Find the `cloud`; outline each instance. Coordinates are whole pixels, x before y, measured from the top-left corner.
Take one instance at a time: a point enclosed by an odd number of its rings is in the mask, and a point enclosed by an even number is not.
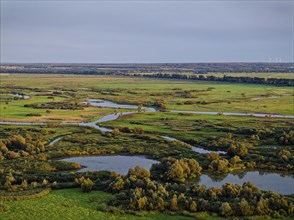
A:
[[[291,48],[293,48],[292,35],[292,18],[293,8],[290,1],[194,1],[168,1],[152,2],[142,1],[137,2],[129,1],[118,2],[114,1],[65,1],[59,2],[51,1],[1,1],[1,62],[144,62],[190,62],[241,61],[265,61],[270,57],[281,57],[285,61],[292,61]]]

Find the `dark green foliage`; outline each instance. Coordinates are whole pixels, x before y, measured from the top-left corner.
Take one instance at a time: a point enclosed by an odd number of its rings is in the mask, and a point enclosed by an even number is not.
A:
[[[86,107],[89,107],[85,104],[79,103],[80,102],[73,100],[71,100],[67,102],[52,102],[37,104],[25,104],[24,107],[29,107],[39,109],[54,109],[79,110],[83,110],[85,106]],[[29,114],[26,116],[40,116],[38,115],[33,115]]]
[[[212,188],[208,189],[204,186],[195,185],[189,188],[184,185],[166,183],[162,184],[152,180],[149,172],[137,166],[135,169],[131,169],[126,176],[118,176],[115,181],[111,184],[111,189],[116,192],[116,197],[108,204],[111,206],[119,206],[124,210],[128,209],[136,211],[179,211],[199,212],[204,211],[217,213],[222,216],[240,216],[263,215],[268,215],[275,216],[277,211],[281,216],[293,215],[293,198],[286,197],[270,192],[262,192],[250,182],[246,182],[241,186],[234,184],[226,184],[221,188]]]
[[[21,157],[26,157],[30,155],[30,154],[34,154],[42,152],[46,151],[45,150],[44,144],[40,141],[39,140],[35,141],[32,141],[32,139],[29,134],[24,137],[20,135],[14,135],[14,136],[4,139],[3,138],[0,142],[0,151],[5,158],[11,159],[15,159]]]

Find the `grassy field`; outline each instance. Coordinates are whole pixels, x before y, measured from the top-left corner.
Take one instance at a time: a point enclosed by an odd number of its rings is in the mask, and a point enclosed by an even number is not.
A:
[[[73,98],[73,93],[76,100],[82,102],[89,98],[101,98],[123,103],[128,103],[150,105],[157,101],[165,100],[169,110],[188,110],[201,111],[267,113],[273,113],[285,115],[293,115],[294,93],[293,88],[289,87],[278,87],[262,85],[244,84],[234,84],[210,82],[203,82],[171,80],[157,80],[151,79],[102,76],[48,75],[19,75],[9,75],[1,76],[1,93],[7,95],[1,95],[1,100],[0,104],[1,112],[0,120],[13,120],[18,119],[30,121],[44,121],[52,119],[66,121],[80,121],[95,117],[98,112],[108,112],[104,109],[86,108],[83,110],[54,110],[50,113],[46,113],[45,109],[35,109],[22,106],[28,104],[46,102],[46,96],[39,96],[40,94],[49,93],[55,91],[64,92],[63,97],[55,96],[55,101],[67,101]],[[11,92],[22,92],[31,96],[32,99],[11,101],[8,105],[2,100]],[[31,117],[25,116],[29,113],[38,113],[43,116],[38,117]],[[37,92],[32,90],[37,88],[42,91]],[[101,92],[101,90],[107,91],[109,92]]]
[[[288,122],[288,119],[262,118],[238,116],[209,115],[186,114],[167,112],[157,112],[155,113],[141,113],[123,116],[116,120],[107,122],[102,124],[103,126],[107,126],[115,128],[128,127],[139,127],[146,131],[169,135],[185,141],[196,137],[199,138],[211,136],[219,136],[224,135],[228,132],[226,130],[221,131],[220,128],[229,128],[227,129],[235,128],[235,129],[243,127],[249,128],[253,128],[257,126],[266,127],[272,124],[284,124]]]
[[[31,220],[66,219],[84,220],[103,219],[112,219],[133,220],[137,219],[148,220],[159,220],[172,219],[179,220],[192,219],[192,218],[176,215],[175,216],[164,214],[151,214],[141,217],[130,215],[114,215],[110,213],[102,212],[97,210],[98,206],[112,198],[112,195],[108,193],[99,191],[93,191],[90,193],[82,193],[80,189],[67,189],[61,190],[52,191],[50,194],[38,199],[19,201],[0,202],[0,204],[6,204],[9,206],[9,210],[0,214],[0,219],[11,220]],[[203,217],[202,219],[217,219],[214,217]]]

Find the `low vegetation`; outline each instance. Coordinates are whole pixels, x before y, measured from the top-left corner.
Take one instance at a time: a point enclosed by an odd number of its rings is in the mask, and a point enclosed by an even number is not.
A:
[[[280,173],[292,178],[294,158],[294,141],[293,120],[288,118],[224,116],[222,112],[242,112],[273,113],[292,116],[293,110],[289,104],[294,96],[292,87],[246,84],[230,84],[222,82],[224,78],[234,80],[239,77],[207,75],[199,75],[200,81],[183,81],[185,74],[169,73],[170,80],[135,78],[100,76],[84,76],[36,75],[34,85],[31,80],[32,75],[1,75],[0,98],[1,121],[33,122],[42,124],[21,125],[13,124],[0,126],[0,217],[6,219],[26,219],[26,215],[33,219],[50,219],[60,218],[89,219],[102,218],[135,219],[140,216],[144,219],[188,219],[196,217],[206,219],[236,217],[289,218],[293,217],[294,204],[293,195],[282,195],[269,191],[263,191],[249,181],[239,184],[227,183],[220,187],[209,187],[197,184],[203,175],[209,175],[219,179],[233,172],[260,171]],[[76,156],[95,156],[123,155],[142,156],[158,161],[148,170],[139,166],[131,168],[126,175],[111,171],[77,172],[82,168],[81,164],[63,161],[59,159]],[[133,114],[121,116],[116,120],[98,124],[113,130],[110,132],[102,132],[90,126],[80,126],[78,122],[92,122],[102,116],[130,110],[95,107],[85,102],[89,99],[107,99],[118,103],[138,105]],[[172,112],[169,110],[184,110],[220,112],[216,115],[202,115]],[[283,85],[291,81],[270,79],[265,81],[276,85],[283,81]],[[246,76],[250,78],[246,83],[259,83],[263,80]],[[146,107],[156,108],[156,112],[146,111]],[[45,207],[53,212],[41,211]],[[155,77],[166,77],[159,74]],[[173,80],[182,76],[181,80]],[[58,141],[52,144],[53,139]]]

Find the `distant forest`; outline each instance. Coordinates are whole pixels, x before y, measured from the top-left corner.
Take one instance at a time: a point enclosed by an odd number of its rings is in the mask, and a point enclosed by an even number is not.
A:
[[[225,82],[244,83],[266,84],[284,86],[294,86],[294,79],[278,78],[255,77],[224,75],[227,73],[293,73],[293,63],[172,63],[150,64],[58,64],[45,63],[41,64],[1,64],[0,69],[0,73],[15,73],[38,74],[76,74],[99,75],[118,75],[144,77],[165,78],[192,80],[219,81]],[[218,75],[205,75],[210,73],[223,73]]]

